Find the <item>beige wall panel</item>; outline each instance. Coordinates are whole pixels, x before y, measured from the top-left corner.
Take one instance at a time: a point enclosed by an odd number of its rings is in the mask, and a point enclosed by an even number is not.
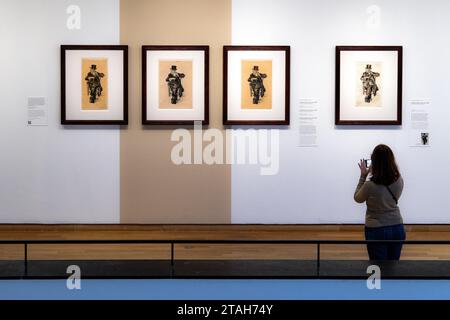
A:
[[[121,223],[231,223],[231,167],[227,165],[190,165],[176,166],[171,162],[170,155],[174,143],[169,140],[174,127],[160,126],[148,126],[143,128],[141,124],[141,46],[166,44],[175,45],[210,45],[210,128],[222,128],[222,46],[231,43],[231,0],[121,0],[121,43],[129,45],[130,61],[129,81],[130,89],[130,125],[121,131]]]

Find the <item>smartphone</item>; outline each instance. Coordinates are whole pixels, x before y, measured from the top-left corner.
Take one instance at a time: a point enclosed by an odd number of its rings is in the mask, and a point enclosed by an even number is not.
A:
[[[369,168],[371,165],[371,159],[365,159],[364,161],[367,168]]]

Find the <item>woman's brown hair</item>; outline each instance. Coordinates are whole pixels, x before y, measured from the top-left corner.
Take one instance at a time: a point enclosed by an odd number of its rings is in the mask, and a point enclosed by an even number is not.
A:
[[[372,167],[371,171],[372,175],[371,180],[376,184],[388,186],[397,181],[400,176],[399,170],[395,160],[395,157],[390,147],[382,144],[375,147],[371,156]]]

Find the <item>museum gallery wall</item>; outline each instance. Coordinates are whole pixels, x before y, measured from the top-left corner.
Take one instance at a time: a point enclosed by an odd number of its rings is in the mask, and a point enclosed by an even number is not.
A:
[[[14,188],[3,191],[1,222],[88,223],[363,223],[364,208],[353,203],[352,195],[358,176],[356,160],[370,157],[371,149],[379,142],[394,147],[406,184],[401,206],[407,223],[449,223],[450,215],[442,211],[423,214],[427,207],[436,207],[440,190],[425,188],[434,182],[438,173],[427,166],[433,157],[450,157],[444,151],[448,139],[443,122],[449,111],[443,107],[448,96],[444,81],[436,81],[435,75],[449,68],[445,61],[450,49],[433,37],[436,26],[448,28],[448,19],[432,19],[435,8],[419,2],[397,17],[403,2],[382,1],[374,6],[355,1],[327,2],[329,10],[323,11],[320,4],[313,1],[234,0],[179,2],[185,19],[184,33],[175,33],[181,25],[165,26],[164,18],[175,20],[167,3],[161,0],[133,2],[115,1],[102,4],[108,8],[117,33],[110,31],[96,39],[78,30],[61,27],[62,33],[47,36],[52,45],[32,44],[37,52],[53,51],[44,64],[55,71],[55,49],[60,51],[60,82],[52,72],[42,82],[40,69],[30,68],[36,79],[30,79],[23,97],[31,111],[30,102],[43,101],[48,120],[40,125],[17,126],[26,143],[34,145],[25,157],[37,156],[32,164],[23,162],[33,180],[17,183],[19,167],[14,161],[23,152],[13,148],[5,159],[14,169],[6,178]],[[271,133],[271,162],[255,163],[176,165],[170,158],[173,131],[180,127],[193,135],[192,121],[198,121],[202,130],[217,129],[236,137]],[[414,130],[414,111],[425,106],[428,119],[421,131]],[[10,200],[26,190],[31,194],[19,207]],[[109,172],[116,170],[111,176],[114,182],[105,187],[97,178]],[[58,5],[52,15],[65,17],[72,12]],[[73,143],[73,147],[49,157],[63,142]],[[84,12],[99,5],[81,1],[79,9]],[[315,143],[302,143],[307,126]],[[445,1],[434,0],[444,11],[450,7]],[[264,22],[255,29],[249,16]],[[76,176],[80,172],[93,177],[83,181]],[[410,143],[412,134],[420,135],[418,144]],[[21,8],[10,1],[8,5],[13,12]],[[39,32],[47,34],[51,26],[45,25]],[[423,24],[413,23],[420,12]],[[50,167],[46,161],[56,161],[60,166]],[[198,19],[208,12],[215,12],[207,19]],[[60,200],[52,201],[60,192],[66,192]],[[63,206],[69,206],[68,213],[60,213]],[[23,69],[18,56],[16,69]],[[434,46],[441,48],[432,52],[426,49]],[[306,119],[315,123],[304,126]],[[6,119],[15,115],[5,112]],[[44,137],[53,136],[49,143]],[[22,32],[21,37],[32,37]],[[159,32],[146,32],[146,28]]]

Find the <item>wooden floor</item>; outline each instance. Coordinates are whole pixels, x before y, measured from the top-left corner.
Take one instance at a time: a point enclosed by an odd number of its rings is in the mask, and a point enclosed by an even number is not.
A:
[[[106,239],[111,240],[134,239],[163,239],[204,240],[219,239],[293,239],[314,240],[318,239],[329,240],[360,240],[364,238],[362,225],[310,225],[201,225],[0,225],[0,240],[37,240]],[[29,258],[34,260],[59,259],[170,259],[170,245],[149,245],[140,244],[132,245],[29,245]],[[311,245],[175,245],[175,259],[300,259],[308,260],[316,258],[316,247]],[[409,245],[404,247],[402,259],[407,260],[450,260],[450,246]],[[365,247],[361,245],[322,245],[320,258],[334,260],[356,260],[368,258]],[[407,227],[407,239],[412,240],[450,240],[450,225],[415,225]],[[0,260],[22,259],[24,255],[23,245],[0,245]]]

